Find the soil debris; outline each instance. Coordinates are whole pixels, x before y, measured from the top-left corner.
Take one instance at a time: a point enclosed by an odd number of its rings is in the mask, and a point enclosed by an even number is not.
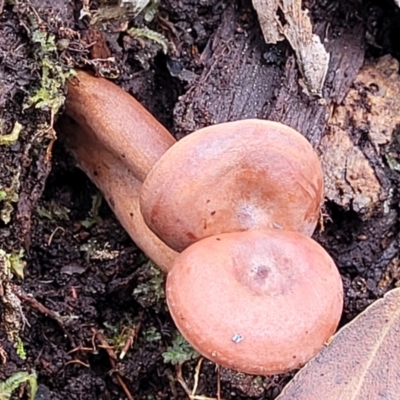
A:
[[[339,266],[344,282],[346,299],[342,325],[351,320],[376,299],[399,284],[399,210],[400,192],[398,123],[391,110],[399,107],[393,95],[398,86],[396,61],[381,56],[400,57],[400,46],[398,41],[400,10],[393,1],[332,1],[304,2],[317,33],[331,56],[323,92],[326,105],[306,96],[299,84],[300,73],[293,52],[287,43],[266,45],[250,0],[232,2],[217,0],[161,0],[152,22],[146,22],[142,15],[123,23],[115,22],[92,26],[88,16],[79,18],[86,1],[32,0],[45,39],[54,38],[53,62],[64,68],[78,67],[113,77],[122,88],[132,94],[179,138],[211,123],[254,117],[278,120],[300,130],[316,147],[329,133],[327,126],[331,110],[346,104],[346,118],[336,125],[353,155],[357,153],[357,168],[368,172],[366,184],[373,188],[366,196],[373,208],[354,209],[350,196],[356,196],[353,187],[348,188],[348,197],[331,196],[325,206],[325,229],[313,235],[332,255]],[[7,356],[7,362],[0,365],[0,382],[20,371],[36,371],[39,384],[37,398],[44,400],[109,400],[127,397],[117,378],[117,372],[135,400],[185,399],[186,393],[178,383],[176,367],[164,361],[163,354],[172,346],[176,333],[162,296],[163,276],[153,274],[151,266],[120,226],[104,201],[93,209],[93,198],[100,195],[57,141],[52,148],[51,113],[49,108],[23,108],[23,104],[42,86],[43,67],[36,55],[41,45],[32,41],[32,11],[27,2],[6,2],[0,16],[0,116],[3,121],[1,134],[9,134],[17,122],[23,127],[16,141],[0,147],[0,208],[10,208],[8,225],[0,221],[0,249],[7,254],[18,254],[24,249],[24,280],[13,276],[12,285],[21,284],[24,293],[34,298],[38,303],[21,302],[29,325],[19,334],[27,357],[22,359],[6,336],[4,326],[0,327],[0,362]],[[198,375],[197,393],[215,399],[219,393],[222,399],[275,398],[293,375],[256,379],[221,371],[220,378],[213,364],[205,360]],[[131,346],[126,348],[124,357],[113,365],[106,349],[94,344],[93,328],[119,355],[118,339],[140,326]],[[168,52],[164,55],[161,44],[141,36],[128,34],[128,28],[150,29],[166,38]],[[182,365],[182,375],[189,389],[194,387],[197,360],[190,360]],[[41,312],[39,304],[62,318],[62,326],[51,315]],[[95,12],[101,2],[92,1],[86,11]],[[13,186],[16,196],[3,198]],[[56,92],[63,95],[63,86],[59,85]],[[26,397],[27,390],[22,388],[19,394]],[[385,131],[380,128],[380,121],[385,121]],[[352,183],[359,191],[358,180]],[[86,34],[95,28],[94,36]],[[1,302],[0,313],[6,310]]]

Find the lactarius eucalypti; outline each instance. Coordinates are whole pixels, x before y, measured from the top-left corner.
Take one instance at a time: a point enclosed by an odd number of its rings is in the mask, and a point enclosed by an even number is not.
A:
[[[168,150],[157,162],[150,172],[143,185],[140,202],[142,213],[147,224],[164,242],[177,251],[181,251],[191,244],[203,238],[221,233],[270,228],[293,230],[309,235],[313,232],[317,223],[323,198],[323,176],[320,162],[310,143],[298,132],[280,123],[269,121],[251,119],[215,125],[201,129],[185,137]]]
[[[138,246],[168,274],[166,287],[167,301],[176,324],[184,336],[200,353],[218,363],[247,373],[270,374],[284,372],[302,365],[318,352],[337,327],[342,308],[343,296],[341,280],[333,261],[323,248],[307,236],[312,234],[318,220],[323,197],[322,170],[317,156],[308,141],[294,130],[279,123],[254,119],[220,124],[202,129],[177,142],[141,105],[115,85],[103,79],[79,72],[76,80],[70,83],[65,112],[70,117],[59,124],[62,136],[81,167],[101,190],[116,215]]]

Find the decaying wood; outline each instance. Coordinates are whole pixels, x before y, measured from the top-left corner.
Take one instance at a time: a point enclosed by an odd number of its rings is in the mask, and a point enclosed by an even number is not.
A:
[[[273,101],[274,92],[280,83],[282,73],[279,63],[283,63],[284,48],[270,50],[263,40],[262,35],[256,23],[255,15],[248,9],[242,12],[250,12],[245,16],[251,19],[247,23],[253,27],[244,33],[239,20],[240,12],[231,4],[225,11],[221,24],[215,36],[210,40],[201,57],[204,68],[202,73],[189,89],[180,99],[175,108],[175,132],[181,137],[201,127],[217,123],[247,118],[261,117],[263,107]]]
[[[324,136],[319,147],[321,154],[321,160],[324,169],[325,187],[325,196],[329,199],[346,208],[352,207],[356,212],[364,212],[368,210],[372,210],[374,205],[378,202],[381,189],[379,182],[375,174],[374,170],[361,150],[352,142],[351,137],[346,131],[337,126],[333,125],[329,130],[328,134]]]
[[[302,10],[302,0],[253,0],[253,4],[258,14],[258,17],[264,37],[267,43],[275,43],[281,39],[286,38],[295,52],[298,64],[303,77],[306,91],[311,95],[316,95],[322,97],[322,88],[323,88],[329,63],[329,54],[325,49],[318,35],[313,34],[313,27],[307,10]],[[281,11],[284,22],[278,17],[278,11]]]
[[[367,133],[368,138],[376,150],[377,154],[380,154],[380,146],[391,143],[396,126],[400,124],[400,87],[399,62],[389,54],[375,61],[368,61],[358,74],[351,89],[340,107],[336,108],[330,122],[343,127],[351,120],[354,129],[362,130]]]
[[[288,48],[286,44],[266,45],[257,23],[257,15],[248,8],[231,5],[225,11],[220,27],[203,52],[202,59],[204,70],[191,87],[180,99],[175,108],[175,130],[179,138],[201,127],[215,123],[246,118],[258,117],[280,121],[298,130],[314,144],[318,144],[325,129],[332,103],[338,103],[343,99],[364,61],[364,36],[362,23],[355,19],[345,26],[337,26],[321,18],[314,29],[324,41],[331,56],[331,60],[324,89],[325,103],[305,95],[299,81],[300,75],[294,56],[287,57]],[[247,24],[242,23],[245,16]],[[326,11],[320,14],[326,16]]]
[[[400,124],[400,91],[399,62],[390,56],[385,56],[375,62],[367,62],[364,68],[358,74],[351,89],[341,104],[334,111],[329,121],[329,129],[327,134],[322,140],[319,148],[324,169],[325,181],[325,193],[327,198],[347,209],[351,208],[367,217],[382,198],[388,195],[381,186],[374,169],[373,160],[368,159],[367,154],[381,156],[380,146],[390,143],[396,126]],[[361,144],[364,152],[359,149]],[[366,133],[368,140],[364,140]]]
[[[275,44],[279,41],[283,40],[284,36],[280,30],[280,25],[277,16],[280,0],[253,0],[253,5],[258,14],[258,18],[266,43]]]

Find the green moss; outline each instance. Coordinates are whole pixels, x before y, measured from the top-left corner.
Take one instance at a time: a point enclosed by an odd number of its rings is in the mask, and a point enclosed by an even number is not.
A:
[[[146,280],[138,284],[136,288],[134,289],[133,294],[134,299],[144,308],[153,307],[157,311],[161,311],[164,304],[165,294],[163,286],[164,284],[165,275],[155,264],[150,261],[146,262],[142,267],[146,275]]]
[[[48,33],[43,31],[37,26],[36,21],[32,20],[34,29],[32,35],[32,42],[36,45],[35,56],[41,67],[41,78],[40,87],[36,90],[32,96],[28,98],[24,106],[25,109],[33,106],[36,108],[50,111],[51,115],[51,122],[65,101],[64,88],[68,79],[75,75],[74,70],[64,70],[59,63],[56,44],[54,35]]]
[[[97,193],[97,194],[92,197],[92,207],[86,219],[81,222],[81,223],[85,228],[89,229],[93,226],[101,222],[102,220],[100,216],[99,217],[99,212],[102,202],[103,197],[102,196],[100,192]]]
[[[174,365],[182,364],[187,361],[198,358],[200,356],[198,352],[192,348],[192,346],[185,340],[181,334],[177,333],[172,343],[163,354],[163,358],[165,363],[170,363]]]
[[[168,43],[166,38],[161,34],[145,27],[146,28],[132,28],[128,29],[127,33],[131,36],[135,36],[143,38],[154,42],[160,45],[164,54],[168,54]]]
[[[16,276],[21,279],[25,278],[24,277],[24,269],[26,265],[26,263],[23,259],[24,255],[24,251],[22,248],[19,252],[15,253],[15,252],[11,253],[8,257],[9,259],[11,272]]]
[[[17,203],[19,199],[19,195],[18,195],[20,187],[20,172],[18,171],[14,173],[14,175],[10,187],[6,188],[0,188],[0,219],[7,225],[11,220],[11,215],[14,209],[13,203]]]
[[[26,354],[23,342],[22,342],[21,338],[18,337],[16,343],[16,352],[21,359],[24,360],[26,359]]]
[[[10,134],[3,134],[2,131],[3,130],[1,127],[5,125],[4,124],[3,120],[0,120],[0,140],[0,145],[10,145],[17,141],[21,132],[23,127],[20,123],[16,122]]]
[[[70,211],[71,210],[66,207],[60,205],[53,201],[48,204],[46,208],[44,207],[37,207],[36,211],[38,215],[42,218],[43,218],[47,219],[51,221],[55,220],[64,221],[69,221],[69,215]]]
[[[17,389],[22,383],[28,382],[30,386],[29,400],[34,400],[36,396],[37,388],[37,378],[36,373],[30,373],[22,371],[23,372],[18,372],[13,375],[5,381],[0,382],[0,400],[10,400],[13,391]]]

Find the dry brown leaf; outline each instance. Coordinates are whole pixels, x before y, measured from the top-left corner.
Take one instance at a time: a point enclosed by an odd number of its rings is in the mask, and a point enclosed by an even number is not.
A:
[[[389,291],[382,299],[376,301],[350,323],[343,327],[334,337],[331,343],[302,369],[284,389],[280,396],[275,400],[375,400],[379,399],[392,400],[399,400],[400,394],[400,288]]]

